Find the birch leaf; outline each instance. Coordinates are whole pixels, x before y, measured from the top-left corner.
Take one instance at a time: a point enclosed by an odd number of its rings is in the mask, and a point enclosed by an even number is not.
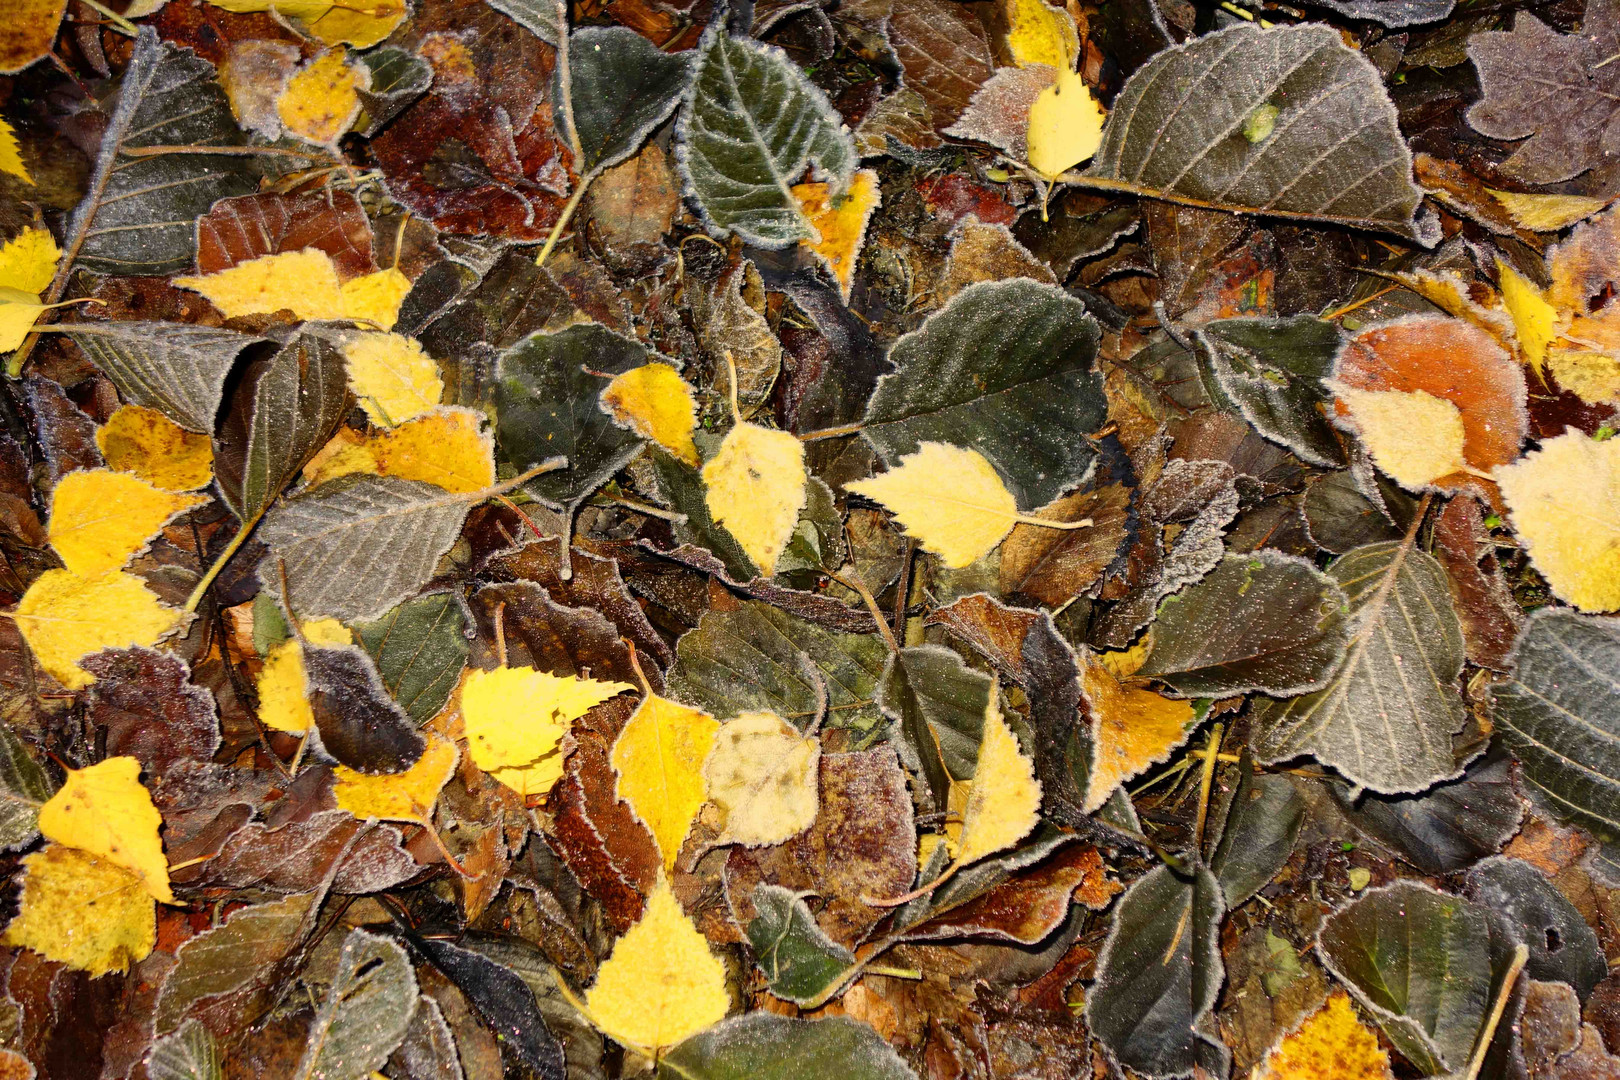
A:
[[[155,645],[175,628],[181,613],[162,604],[140,579],[117,570],[86,579],[65,570],[48,570],[32,583],[12,614],[22,635],[42,667],[69,689],[81,689],[95,681],[76,661],[103,649]]]
[[[50,540],[68,571],[87,577],[123,568],[173,516],[209,500],[204,497],[165,492],[136,477],[108,470],[77,470],[61,478],[53,492],[48,529]]]
[[[805,736],[772,712],[746,713],[720,726],[703,771],[708,795],[724,816],[717,844],[738,843],[751,848],[781,843],[804,831],[814,822],[819,805],[818,766],[821,753],[820,739]]]
[[[165,903],[175,903],[169,881],[168,866],[158,833],[163,822],[146,788],[139,783],[140,763],[132,757],[113,757],[82,769],[69,769],[63,786],[39,811],[39,829],[47,839],[72,847],[125,868],[137,876],[151,897]]]
[[[17,915],[6,928],[3,939],[6,944],[31,948],[48,958],[96,977],[112,972],[124,972],[148,955],[156,942],[155,904],[140,875],[112,861],[63,844],[52,844],[22,859],[25,870]]]
[[[846,489],[880,503],[893,513],[908,535],[915,537],[925,550],[939,554],[948,568],[965,568],[996,549],[1019,520],[1031,520],[1020,514],[1013,496],[988,460],[979,452],[935,442],[922,442],[916,452],[900,459],[892,469],[869,479],[847,484]]]
[[[1025,755],[1000,713],[998,692],[992,689],[984,715],[983,736],[972,783],[963,815],[962,831],[956,854],[956,863],[965,865],[1010,847],[1030,833],[1039,821],[1041,786],[1036,779],[1033,762]]]
[[[803,444],[791,434],[744,422],[736,424],[701,473],[706,487],[705,500],[715,522],[728,530],[765,577],[772,576],[778,559],[791,536],[807,497]]]
[[[1507,503],[1514,527],[1528,549],[1532,563],[1558,597],[1586,612],[1620,610],[1620,439],[1594,440],[1577,431],[1566,431],[1510,465],[1502,466],[1493,473]]]
[[[661,850],[666,872],[671,872],[692,823],[706,798],[703,767],[715,743],[720,723],[706,713],[649,692],[625,726],[612,747],[611,758],[616,776],[616,796],[629,804],[639,819],[647,826]]]

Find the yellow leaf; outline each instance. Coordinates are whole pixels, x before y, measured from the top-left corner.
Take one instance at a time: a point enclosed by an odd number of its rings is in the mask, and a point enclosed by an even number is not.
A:
[[[28,947],[51,959],[98,977],[109,972],[124,972],[151,953],[156,940],[155,906],[140,877],[117,864],[65,845],[53,844],[22,859],[27,872],[23,879],[19,913],[6,928],[4,944]]]
[[[103,649],[154,645],[174,628],[182,613],[163,605],[140,579],[117,570],[88,578],[63,570],[49,570],[36,579],[21,599],[12,617],[42,667],[69,689],[81,689],[96,681],[76,664],[80,658]]]
[[[106,469],[76,470],[61,478],[52,495],[48,526],[49,539],[67,569],[84,577],[121,568],[176,514],[207,501],[207,497],[163,491],[135,476]]]
[[[696,421],[696,405],[692,389],[669,364],[653,362],[633,369],[615,377],[601,395],[601,406],[617,423],[657,443],[683,462],[696,468],[700,460],[692,436]]]
[[[481,770],[490,771],[498,768],[528,766],[555,750],[572,720],[622,692],[635,689],[630,684],[556,675],[526,667],[498,667],[490,671],[470,670],[462,686],[461,707],[471,757]]]
[[[208,0],[215,6],[227,11],[240,14],[274,12],[281,15],[306,21],[318,18],[334,8],[334,0]]]
[[[259,13],[272,12],[302,21],[319,40],[328,45],[347,43],[359,49],[369,48],[389,36],[406,15],[405,0],[208,0],[216,7],[236,13]]]
[[[160,489],[176,492],[190,491],[207,485],[212,477],[212,441],[208,435],[185,430],[160,412],[135,405],[126,404],[117,409],[96,432],[96,442],[109,466],[119,472],[130,473]]]
[[[993,687],[985,711],[983,734],[974,775],[963,815],[963,825],[956,855],[957,864],[964,865],[1011,847],[1036,827],[1041,800],[1041,786],[1035,777],[1033,763],[1021,750],[1016,738],[1002,718],[999,707],[999,687]]]
[[[200,292],[227,318],[273,313],[285,309],[304,320],[334,320],[344,318],[343,300],[336,269],[327,253],[313,248],[294,252],[285,252],[249,260],[217,273],[198,277],[176,277],[174,285]]]
[[[169,882],[168,867],[158,832],[163,822],[146,788],[139,781],[140,763],[133,757],[119,755],[79,770],[69,769],[62,787],[40,808],[38,822],[40,831],[47,839],[84,851],[127,869],[139,877],[146,891],[155,899],[168,904],[175,903]]]
[[[616,773],[616,796],[627,803],[652,834],[662,853],[665,870],[672,870],[692,822],[705,800],[703,766],[715,744],[719,723],[712,716],[674,701],[648,693],[620,733],[611,751],[611,761]]]
[[[533,798],[545,795],[563,775],[563,755],[559,749],[544,754],[527,765],[518,767],[500,767],[488,770],[489,775],[525,799]]]
[[[597,980],[585,997],[586,1012],[599,1029],[620,1043],[647,1053],[677,1044],[723,1019],[730,1006],[723,964],[711,953],[707,941],[682,910],[667,883],[661,877],[639,921],[616,942],[611,954],[598,970]]]
[[[1387,1054],[1380,1046],[1377,1035],[1361,1023],[1351,1006],[1348,995],[1337,989],[1320,1008],[1270,1051],[1256,1074],[1256,1080],[1388,1080],[1392,1075]]]
[[[345,318],[374,324],[384,330],[390,330],[397,321],[400,305],[411,288],[411,281],[396,268],[391,268],[352,279],[341,287],[341,298]]]
[[[1460,409],[1452,402],[1421,391],[1365,391],[1331,380],[1326,383],[1350,411],[1357,433],[1379,468],[1407,489],[1420,490],[1449,474],[1470,470],[1464,456],[1466,434]]]
[[[358,89],[369,89],[369,77],[364,68],[347,63],[345,50],[336,49],[317,56],[292,75],[277,101],[277,113],[286,130],[293,135],[317,145],[332,146],[352,125],[362,109]]]
[[[976,451],[936,442],[922,442],[916,452],[901,459],[897,467],[868,479],[847,484],[845,489],[877,501],[890,510],[909,536],[916,538],[925,550],[940,555],[948,568],[963,568],[993,551],[1021,518],[1014,498],[988,460]]]
[[[1079,51],[1079,39],[1073,20],[1066,11],[1053,8],[1039,0],[1002,0],[1001,6],[1009,28],[1006,44],[1013,61],[1019,68],[1041,63],[1062,72],[1072,68]]]
[[[260,720],[273,729],[296,735],[303,735],[315,723],[308,697],[307,676],[301,644],[295,636],[277,645],[267,654],[256,682]],[[352,633],[337,620],[321,619],[302,624],[301,630],[306,640],[316,645],[347,645],[353,643]]]
[[[32,179],[21,157],[20,147],[13,128],[8,122],[0,118],[0,173],[16,176],[26,183],[33,184]]]
[[[1076,72],[1060,70],[1056,83],[1041,92],[1030,109],[1027,136],[1028,159],[1031,167],[1046,177],[1054,177],[1092,157],[1100,147],[1106,113]]]
[[[1510,465],[1498,467],[1493,474],[1506,501],[1516,533],[1528,549],[1531,562],[1559,598],[1584,611],[1602,612],[1620,609],[1620,439],[1596,440],[1570,429]]]
[[[1487,192],[1504,206],[1517,224],[1524,228],[1538,232],[1557,232],[1593,215],[1609,204],[1605,199],[1576,195],[1515,193],[1487,188]]]
[[[821,749],[818,737],[806,737],[771,711],[742,714],[720,726],[711,752],[703,768],[707,794],[725,817],[718,844],[736,843],[751,847],[778,844],[802,832],[814,822],[819,806],[818,778]]]
[[[368,473],[431,483],[452,492],[467,493],[490,487],[495,481],[493,438],[483,428],[483,414],[463,407],[443,407],[391,429],[352,440],[340,435],[319,452],[303,472],[312,487],[350,473]]]
[[[66,8],[66,0],[6,0],[0,20],[0,74],[12,76],[50,53]]]
[[[1500,289],[1504,306],[1513,321],[1518,342],[1525,361],[1538,375],[1544,371],[1549,347],[1558,335],[1558,313],[1539,288],[1501,260],[1497,259]]]
[[[376,424],[389,426],[409,420],[436,407],[443,393],[443,384],[436,361],[427,355],[416,340],[392,333],[359,333],[350,338],[344,346],[349,384],[369,418]]]
[[[870,216],[882,204],[878,174],[873,170],[860,170],[855,173],[847,192],[834,196],[830,184],[809,183],[792,186],[791,193],[820,238],[815,241],[802,240],[801,245],[816,255],[827,267],[838,283],[844,302],[848,302],[854,274]]]
[[[1585,348],[1555,347],[1549,350],[1547,366],[1561,388],[1570,391],[1589,403],[1602,403],[1620,401],[1620,359],[1607,353]],[[1577,336],[1578,325],[1571,333],[1571,337]]]
[[[459,759],[459,752],[454,742],[440,735],[429,734],[427,748],[415,764],[402,773],[369,775],[339,765],[334,768],[334,795],[338,806],[361,819],[372,818],[426,823],[430,821],[440,792],[453,774]]]
[[[0,352],[14,351],[23,343],[41,313],[49,308],[39,302],[36,295],[16,289],[0,286]]]
[[[776,561],[791,536],[807,497],[803,444],[791,434],[748,423],[737,423],[725,438],[717,454],[703,467],[702,476],[706,486],[706,504],[715,522],[728,530],[765,577],[773,575]]]
[[[1186,741],[1196,718],[1192,702],[1172,700],[1147,689],[1123,686],[1118,678],[1140,666],[1146,656],[1132,649],[1129,653],[1095,655],[1087,653],[1082,662],[1081,685],[1087,708],[1096,725],[1095,752],[1085,804],[1087,814],[1101,807],[1120,784],[1169,757],[1172,751]]]
[[[61,253],[52,235],[48,230],[30,227],[24,230],[0,248],[0,286],[37,296],[48,287],[56,272]]]

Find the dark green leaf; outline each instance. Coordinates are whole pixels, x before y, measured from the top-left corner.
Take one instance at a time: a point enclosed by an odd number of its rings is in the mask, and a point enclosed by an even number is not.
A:
[[[1570,983],[1583,1000],[1608,973],[1608,964],[1597,936],[1577,909],[1546,876],[1529,863],[1500,855],[1483,861],[1470,870],[1467,880],[1468,894],[1476,903],[1507,920],[1518,938],[1529,947],[1526,974],[1533,979]]]
[[[1331,405],[1332,395],[1320,381],[1332,373],[1333,363],[1343,339],[1336,325],[1309,315],[1283,319],[1228,319],[1207,323],[1197,331],[1208,352],[1219,387],[1261,434],[1291,449],[1303,460],[1321,467],[1343,464],[1339,441],[1323,410]]]
[[[1398,540],[1404,536],[1416,508],[1415,500],[1379,474],[1374,485],[1382,505],[1370,501],[1358,485],[1353,470],[1341,470],[1316,477],[1308,486],[1303,508],[1308,534],[1319,547],[1338,555],[1365,544]]]
[[[891,466],[927,440],[978,450],[995,466],[1024,510],[1044,505],[1081,479],[1096,454],[1083,437],[1103,426],[1107,410],[1095,362],[1100,332],[1084,305],[1058,288],[1023,279],[976,284],[964,289],[915,331],[899,338],[888,356],[897,370],[881,378],[868,406],[863,434]]]
[[[745,930],[756,955],[756,961],[776,996],[801,1005],[817,1003],[828,989],[836,984],[855,961],[854,955],[829,937],[820,927],[801,896],[789,889],[761,882],[751,895],[757,913]]]
[[[240,351],[260,338],[228,330],[168,322],[74,323],[67,336],[110,378],[126,401],[160,411],[187,430],[212,434],[227,375]]]
[[[400,706],[418,724],[426,722],[444,705],[460,676],[470,649],[466,631],[471,620],[458,594],[435,593],[403,603],[375,621],[357,623],[352,627],[360,645],[373,658],[385,688]]]
[[[794,1019],[763,1012],[755,1012],[722,1021],[668,1051],[659,1059],[658,1080],[917,1080],[914,1072],[870,1025],[844,1017],[810,1021]]]
[[[363,121],[355,130],[364,137],[373,135],[429,89],[433,79],[433,69],[424,59],[402,48],[384,47],[360,53],[358,58],[370,71],[370,86],[358,92],[365,110]]]
[[[588,176],[619,163],[637,151],[652,130],[668,118],[686,91],[691,72],[688,53],[665,53],[640,34],[625,27],[585,27],[569,35],[572,118],[585,158],[575,167]]]
[[[23,741],[4,723],[0,723],[0,850],[11,851],[27,846],[39,835],[37,824],[38,809],[54,794],[54,787],[46,773],[35,761]]]
[[[335,976],[324,1003],[312,1021],[306,1050],[293,1076],[298,1080],[365,1076],[382,1067],[402,1039],[416,1007],[417,987],[412,967],[403,949],[392,940],[355,928],[344,941]]]
[[[562,27],[566,26],[565,8],[561,0],[488,0],[491,7],[507,15],[545,42],[554,46],[558,45],[562,38]]]
[[[1221,697],[1257,691],[1277,696],[1297,695],[1321,688],[1339,662],[1349,637],[1346,615],[1347,600],[1339,585],[1304,559],[1266,548],[1248,554],[1228,555],[1205,579],[1164,600],[1154,626],[1151,650],[1139,674],[1159,679],[1178,697]]]
[[[1289,859],[1306,816],[1306,802],[1286,777],[1254,773],[1245,751],[1238,784],[1231,797],[1220,836],[1210,861],[1210,868],[1219,881],[1227,909],[1235,908],[1266,886]]]
[[[267,1007],[273,986],[296,966],[302,955],[295,950],[309,928],[308,919],[321,894],[311,892],[291,895],[283,899],[237,909],[219,924],[181,943],[176,954],[177,962],[165,978],[155,1004],[154,1023],[157,1034],[172,1032],[193,1009],[206,1001],[227,995],[252,997]]]
[[[899,720],[897,743],[909,767],[927,777],[937,811],[946,811],[951,781],[971,780],[975,770],[983,725],[992,685],[991,677],[968,667],[957,653],[936,644],[907,647],[891,657],[882,680],[879,701],[885,712]]]
[[[1320,220],[1390,232],[1431,245],[1440,239],[1437,221],[1414,218],[1424,195],[1411,179],[1412,160],[1378,71],[1330,26],[1310,24],[1266,29],[1242,24],[1159,52],[1132,76],[1116,99],[1101,146],[1086,177],[1123,183],[1129,190],[1233,210]],[[1275,110],[1269,133],[1251,142],[1250,118],[1259,110]]]

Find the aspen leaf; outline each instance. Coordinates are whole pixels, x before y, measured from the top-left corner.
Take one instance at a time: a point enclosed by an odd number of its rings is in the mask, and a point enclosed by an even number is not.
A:
[[[93,683],[95,678],[76,665],[78,660],[101,649],[155,645],[175,627],[181,613],[162,604],[140,579],[117,570],[86,578],[65,570],[48,570],[34,581],[19,602],[12,617],[42,667],[69,689],[80,689]]]
[[[619,735],[610,754],[617,779],[615,791],[618,798],[626,802],[648,828],[660,848],[666,871],[671,871],[694,818],[705,800],[704,764],[715,744],[720,724],[709,714],[648,692]]]
[[[854,274],[869,220],[882,201],[878,175],[874,170],[866,169],[855,172],[847,191],[838,196],[830,184],[815,182],[796,185],[791,188],[795,201],[817,235],[816,239],[802,238],[799,244],[817,256],[837,281],[843,300],[848,303]]]
[[[118,864],[66,845],[52,844],[23,858],[25,868],[18,914],[6,928],[3,939],[4,944],[29,947],[48,958],[98,977],[111,972],[124,972],[151,952],[156,940],[155,906],[140,877]]]
[[[1350,1003],[1349,994],[1336,989],[1321,1007],[1302,1022],[1297,1029],[1283,1037],[1259,1067],[1255,1080],[1388,1080],[1391,1076],[1388,1055],[1380,1046],[1377,1035],[1360,1022]]]
[[[1596,440],[1572,429],[1544,442],[1517,462],[1496,469],[1494,475],[1507,503],[1513,527],[1528,549],[1531,561],[1559,598],[1582,610],[1599,612],[1620,609],[1620,439]]]
[[[1072,68],[1079,51],[1079,38],[1073,20],[1066,11],[1048,6],[1043,0],[1003,0],[998,6],[1004,11],[1008,27],[1006,45],[1013,61],[1019,68],[1042,63],[1062,73]]]
[[[401,773],[370,775],[339,765],[334,768],[334,796],[339,807],[362,819],[396,820],[426,823],[430,821],[440,792],[453,774],[460,757],[455,742],[438,735],[429,735],[427,747],[414,765]]]
[[[176,514],[207,501],[207,497],[166,492],[135,476],[104,469],[74,471],[61,478],[53,493],[48,528],[50,541],[68,570],[84,577],[122,568]]]
[[[993,687],[985,711],[983,735],[974,776],[963,813],[961,834],[956,853],[956,863],[965,865],[1010,847],[1030,833],[1039,821],[1041,787],[1035,776],[1033,762],[1023,754],[1015,737],[1001,716],[998,690]]]
[[[160,412],[137,405],[126,404],[118,408],[96,432],[96,442],[110,468],[123,473],[130,473],[155,487],[172,492],[190,491],[206,486],[212,478],[213,454],[212,442],[208,435],[184,429]]]
[[[1029,164],[1044,176],[1053,177],[1093,157],[1101,146],[1105,112],[1077,73],[1065,69],[1059,72],[1056,83],[1041,92],[1030,109],[1027,139]]]
[[[44,229],[30,226],[0,248],[0,287],[37,295],[45,291],[55,274],[61,253],[51,233]]]
[[[723,441],[719,450],[702,470],[706,503],[714,521],[732,534],[763,576],[772,576],[777,561],[793,532],[807,497],[803,444],[791,434],[744,422],[736,424]]]
[[[0,173],[17,177],[26,183],[33,184],[32,179],[21,157],[19,145],[13,128],[6,120],[0,119]]]
[[[341,433],[310,461],[303,473],[311,487],[357,472],[430,483],[454,493],[469,493],[488,488],[495,483],[494,449],[492,436],[483,429],[483,413],[459,407],[443,407],[394,427],[349,442]]]
[[[802,832],[814,822],[819,806],[818,768],[821,752],[820,738],[803,736],[790,724],[772,712],[745,713],[719,726],[712,751],[703,768],[708,798],[715,803],[725,818],[717,844],[735,843],[753,847],[779,844]]]
[[[474,670],[468,673],[461,689],[461,707],[471,758],[478,767],[507,782],[497,770],[535,768],[542,757],[555,757],[556,775],[561,776],[561,763],[557,748],[571,721],[618,694],[635,688],[629,684],[555,675],[528,667],[498,667],[490,671]],[[549,761],[543,768],[547,775],[552,769]]]
[[[1365,391],[1330,381],[1329,386],[1348,409],[1358,435],[1380,469],[1407,489],[1420,490],[1467,467],[1463,457],[1466,435],[1460,410],[1451,402],[1422,391]]]
[[[647,902],[642,918],[617,941],[585,998],[585,1010],[598,1028],[618,1042],[649,1054],[675,1045],[723,1019],[730,1006],[723,964],[711,952],[707,941],[682,910],[667,883],[661,879]]]
[[[39,829],[46,838],[102,858],[134,873],[152,897],[169,905],[175,902],[169,883],[168,866],[158,833],[163,822],[146,788],[139,782],[140,764],[134,757],[118,756],[81,769],[67,769],[63,786],[39,811]]]
[[[351,127],[362,109],[358,90],[369,89],[369,76],[365,66],[348,64],[344,49],[323,52],[293,74],[277,100],[277,113],[286,130],[293,135],[316,145],[331,146]]]
[[[1101,658],[1087,651],[1081,666],[1081,686],[1087,709],[1095,724],[1095,751],[1084,808],[1088,814],[1100,808],[1123,782],[1139,774],[1152,765],[1167,760],[1171,752],[1186,741],[1197,718],[1193,702],[1169,699],[1149,689],[1124,685],[1121,680],[1142,664],[1143,655],[1124,665],[1124,671],[1109,668],[1120,663],[1124,654],[1104,654]]]
[[[1559,314],[1540,289],[1499,258],[1497,264],[1502,302],[1513,322],[1516,337],[1525,361],[1538,375],[1545,370],[1549,347],[1558,335]]]
[[[600,399],[602,407],[617,423],[657,443],[686,464],[696,467],[700,461],[692,436],[696,423],[696,404],[692,389],[669,364],[655,362],[642,365],[616,376],[603,391]]]
[[[411,284],[395,267],[340,283],[332,258],[321,249],[307,248],[254,258],[213,274],[172,279],[175,285],[202,293],[227,319],[287,310],[302,320],[356,320],[372,322],[386,331],[397,319],[399,305]]]
[[[372,422],[385,426],[396,425],[429,411],[438,404],[443,392],[443,383],[436,363],[416,340],[392,333],[359,333],[350,338],[343,347],[349,386]]]

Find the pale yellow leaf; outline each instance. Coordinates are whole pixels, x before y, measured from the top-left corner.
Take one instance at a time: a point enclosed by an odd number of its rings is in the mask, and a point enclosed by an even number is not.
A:
[[[621,425],[657,443],[686,464],[696,467],[700,460],[692,436],[696,421],[696,405],[693,390],[671,365],[655,362],[640,366],[615,377],[601,395],[601,407]]]
[[[1527,548],[1533,565],[1559,598],[1584,611],[1605,612],[1620,609],[1620,439],[1595,440],[1574,429],[1542,442],[1541,447],[1509,465],[1497,467],[1493,474],[1507,503],[1515,532]]]
[[[349,386],[373,423],[386,426],[402,423],[437,407],[443,392],[443,384],[436,361],[428,356],[416,340],[393,333],[369,332],[354,334],[344,345]]]
[[[159,832],[163,822],[146,788],[139,782],[140,762],[129,756],[112,757],[82,769],[67,769],[63,786],[39,809],[38,829],[47,839],[78,849],[121,866],[138,876],[151,897],[165,903],[175,903]]]
[[[135,476],[107,469],[77,470],[62,477],[52,494],[48,525],[49,540],[68,570],[85,577],[122,568],[175,514],[208,501],[207,497],[164,491]]]
[[[1336,396],[1348,408],[1360,438],[1379,468],[1407,489],[1420,490],[1432,484],[1435,480],[1469,468],[1464,457],[1466,434],[1461,413],[1454,403],[1422,391],[1365,391],[1334,381],[1327,381]]]
[[[96,432],[96,441],[109,467],[120,472],[129,473],[165,491],[178,492],[190,491],[206,486],[212,478],[213,451],[210,436],[182,428],[160,412],[135,405],[126,404],[117,409]]]
[[[807,829],[814,821],[819,807],[818,773],[821,748],[818,737],[807,737],[771,711],[742,714],[720,726],[703,770],[708,798],[715,803],[725,820],[717,844],[738,843],[749,847],[779,844]]]
[[[18,914],[5,929],[4,944],[30,948],[49,958],[97,977],[112,972],[124,972],[151,953],[156,940],[155,903],[139,876],[117,864],[72,847],[54,843],[23,858],[25,868]]]
[[[993,552],[1019,519],[1017,504],[990,462],[976,451],[935,442],[922,442],[915,453],[905,456],[895,468],[871,478],[847,484],[845,489],[878,502],[890,510],[909,536],[915,537],[925,550],[940,555],[948,568],[963,568]]]
[[[1573,393],[1588,403],[1620,402],[1620,358],[1605,352],[1584,348],[1565,348],[1556,345],[1548,351],[1547,366],[1560,387]]]
[[[1532,194],[1503,191],[1487,188],[1488,192],[1506,209],[1519,226],[1537,232],[1557,232],[1591,216],[1607,206],[1608,200],[1587,196],[1555,194]]]
[[[16,289],[0,286],[0,352],[14,351],[22,345],[38,318],[48,307],[40,303],[37,295]]]
[[[790,537],[807,497],[803,444],[789,433],[740,422],[727,434],[717,454],[703,467],[707,506],[714,521],[728,530],[765,577],[773,574],[777,560]]]
[[[80,689],[93,683],[95,678],[76,665],[79,658],[104,649],[154,645],[174,629],[182,613],[163,605],[139,578],[117,570],[86,578],[65,570],[47,570],[29,587],[13,613],[14,621],[42,667],[69,689]]]
[[[620,733],[612,748],[611,760],[616,776],[616,796],[630,805],[637,817],[648,827],[660,849],[666,871],[672,869],[695,816],[706,799],[703,766],[715,744],[720,723],[707,713],[656,695],[647,694]]]
[[[1054,84],[1042,91],[1030,109],[1027,136],[1029,165],[1045,177],[1054,177],[1094,156],[1100,146],[1106,113],[1077,73],[1063,69]]]
[[[467,493],[490,487],[495,481],[493,438],[484,428],[484,414],[464,407],[442,407],[392,428],[354,439],[338,436],[305,467],[304,476],[309,485],[318,485],[344,475],[364,473],[432,483],[450,492]]]
[[[334,769],[334,796],[339,807],[362,819],[430,822],[439,794],[453,774],[459,760],[459,752],[454,742],[440,735],[429,734],[426,748],[416,763],[402,773],[369,775],[337,764]]]
[[[993,688],[986,707],[983,731],[977,763],[963,816],[963,824],[955,861],[962,866],[1011,847],[1031,832],[1038,823],[1042,789],[1035,776],[1033,762],[1023,754],[1017,740],[1001,716],[999,705],[999,688]]]

